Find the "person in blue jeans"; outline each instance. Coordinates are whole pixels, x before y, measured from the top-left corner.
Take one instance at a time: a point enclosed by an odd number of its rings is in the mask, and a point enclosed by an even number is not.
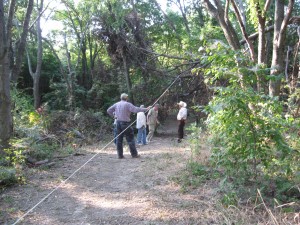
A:
[[[113,129],[114,140],[114,144],[117,145],[117,118],[114,118]]]
[[[138,129],[137,140],[137,144],[140,145],[145,145],[147,144],[146,139],[147,132],[146,131],[146,116],[144,112],[139,112],[137,113],[136,128]],[[144,105],[141,105],[140,108],[144,108]]]
[[[149,109],[147,108],[142,108],[134,106],[132,103],[127,102],[128,98],[128,96],[126,93],[122,93],[120,98],[122,100],[114,104],[107,109],[107,113],[112,117],[117,118],[117,136],[118,134],[117,143],[117,152],[119,160],[124,158],[123,151],[123,138],[125,135],[129,147],[132,158],[139,158],[140,156],[138,153],[135,145],[134,134],[133,128],[129,125],[131,125],[130,118],[131,113],[145,112]]]

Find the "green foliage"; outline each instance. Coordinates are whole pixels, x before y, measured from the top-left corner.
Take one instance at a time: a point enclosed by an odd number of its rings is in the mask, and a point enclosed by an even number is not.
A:
[[[205,132],[203,131],[205,128],[205,124],[203,123],[200,124],[203,126],[198,126],[196,125],[198,124],[194,123],[192,124],[185,129],[188,131],[189,131],[188,141],[192,151],[192,159],[196,158],[197,156],[201,154],[201,152],[202,146],[207,145],[206,141],[203,139],[207,137],[206,136]]]
[[[25,162],[25,158],[24,153],[25,149],[20,140],[13,140],[12,138],[10,145],[12,146],[9,148],[4,150],[5,152],[5,156],[1,157],[0,172],[0,184],[9,185],[19,182],[23,183],[25,180],[23,173],[22,168]]]
[[[208,170],[207,168],[200,164],[196,162],[191,161],[188,165],[188,169],[191,173],[193,175],[198,177],[202,177],[207,178]]]
[[[14,107],[12,111],[14,122],[14,128],[16,133],[15,135],[19,137],[30,137],[36,139],[43,133],[47,133],[48,119],[45,111],[39,113],[34,110],[32,98],[14,88],[11,93],[13,103]]]
[[[98,82],[94,82],[92,87],[87,93],[87,103],[89,107],[89,108],[104,112],[106,113],[106,109],[113,104],[115,100],[111,97],[116,96],[117,96],[119,100],[119,94],[118,85],[116,84],[110,84]]]
[[[265,171],[273,171],[274,167],[277,166],[284,170],[285,175],[291,174],[290,168],[283,167],[279,164],[291,153],[291,149],[282,135],[285,130],[285,120],[281,118],[282,109],[279,102],[266,96],[262,96],[258,94],[251,89],[243,90],[239,88],[228,87],[218,89],[218,95],[210,103],[206,109],[209,114],[208,121],[208,126],[216,145],[213,156],[216,164],[225,166],[230,173],[238,173],[247,174],[251,176],[257,175],[259,168]]]
[[[29,119],[29,114],[33,112],[34,112],[33,101],[33,99],[27,95],[19,91],[15,88],[14,87],[11,91],[11,97],[13,105],[13,117],[16,128],[21,127],[27,124]]]
[[[201,48],[202,58],[202,63],[209,65],[204,69],[194,69],[195,74],[204,73],[205,82],[214,92],[213,98],[204,110],[208,114],[207,125],[207,130],[212,146],[211,166],[220,171],[225,171],[225,177],[220,184],[223,195],[221,201],[224,206],[237,205],[239,196],[254,197],[256,188],[262,188],[267,197],[274,197],[281,202],[287,202],[299,198],[299,191],[296,185],[299,180],[299,138],[297,134],[299,127],[299,122],[290,115],[284,116],[284,103],[278,100],[257,92],[253,87],[256,87],[257,77],[268,78],[269,68],[257,68],[242,52],[234,51],[219,39],[207,39],[202,36],[203,48]],[[191,137],[190,141],[195,153],[192,157],[196,157],[201,148],[199,143],[201,134],[196,127],[190,127]],[[289,101],[294,104],[290,113],[295,113],[296,103],[296,96]],[[194,168],[196,174],[202,171]]]
[[[277,201],[279,201],[283,203],[285,203],[293,201],[298,201],[296,200],[300,198],[300,190],[298,189],[299,187],[293,182],[283,177],[280,177],[275,180],[275,191],[274,196]],[[298,173],[298,179],[300,178]]]
[[[221,201],[222,205],[226,207],[233,206],[237,206],[238,202],[238,198],[236,193],[234,192],[228,192],[230,193],[225,193],[221,199]]]
[[[24,164],[25,160],[25,157],[23,153],[25,151],[25,147],[22,142],[22,140],[18,139],[20,140],[11,140],[11,148],[5,149],[6,155],[6,161],[9,162],[9,165],[12,165],[16,167],[19,165],[20,165]]]
[[[47,142],[45,143],[34,143],[30,146],[29,151],[29,155],[35,159],[38,160],[51,159],[59,147],[59,145],[54,142]]]
[[[228,176],[234,175],[239,177],[252,178],[262,173],[272,176],[291,176],[296,168],[294,165],[287,162],[295,155],[283,134],[288,130],[289,121],[282,117],[283,113],[282,103],[275,98],[271,98],[265,95],[257,93],[252,87],[256,84],[256,71],[246,58],[239,52],[234,52],[222,42],[216,42],[211,45],[208,45],[206,50],[208,54],[202,59],[211,63],[210,67],[204,70],[205,74],[206,83],[213,86],[215,91],[215,95],[205,110],[208,114],[207,125],[214,145],[212,159],[216,166],[226,168]]]
[[[213,25],[211,22],[207,22],[204,27],[202,27],[200,34],[200,39],[202,46],[207,46],[209,42],[210,43],[214,42],[216,40],[224,40],[224,36],[222,32],[222,29],[218,26]]]
[[[13,167],[6,167],[0,166],[0,183],[1,185],[6,184],[4,185],[9,185],[13,184],[17,182],[16,171],[17,170]]]
[[[175,176],[170,179],[181,186],[181,191],[184,193],[191,189],[199,187],[199,186],[207,181],[213,177],[217,177],[216,176],[217,173],[213,171],[213,169],[200,164],[199,162],[193,161],[191,160],[187,165],[186,169],[176,176]]]
[[[47,99],[47,103],[51,109],[60,110],[69,110],[70,108],[68,91],[66,83],[62,82],[53,82],[50,84],[50,88],[54,91],[48,93],[44,95],[44,98]],[[86,90],[82,87],[78,85],[74,85],[74,96],[75,100],[74,101],[75,105],[73,107],[78,108],[76,107],[80,108],[83,107],[84,103],[86,99]]]

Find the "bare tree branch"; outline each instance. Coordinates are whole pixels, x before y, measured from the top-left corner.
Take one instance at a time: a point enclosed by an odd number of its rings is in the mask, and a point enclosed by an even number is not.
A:
[[[286,14],[282,23],[280,30],[278,39],[278,43],[281,43],[283,38],[284,37],[282,37],[287,27],[290,17],[292,13],[293,8],[295,0],[289,0],[288,8],[287,9]]]
[[[247,42],[249,48],[252,61],[256,62],[256,58],[253,44],[249,39],[248,35],[246,31],[246,29],[243,23],[240,11],[236,4],[237,3],[233,0],[231,0],[231,2],[233,6],[235,13],[236,16],[238,20],[241,30],[246,42]]]

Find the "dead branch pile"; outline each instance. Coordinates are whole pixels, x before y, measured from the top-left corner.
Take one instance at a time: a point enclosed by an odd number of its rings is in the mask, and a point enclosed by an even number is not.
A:
[[[55,135],[63,144],[63,145],[76,143],[81,145],[84,144],[91,144],[98,141],[103,140],[107,131],[111,129],[110,121],[105,121],[104,116],[99,113],[94,113],[86,111],[84,112],[73,112],[59,111],[57,112],[52,112],[49,118],[49,125],[48,129],[49,133]]]

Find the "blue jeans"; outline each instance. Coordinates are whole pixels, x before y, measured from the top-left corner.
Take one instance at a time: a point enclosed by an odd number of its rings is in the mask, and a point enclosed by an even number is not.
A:
[[[117,137],[116,139],[117,135],[117,124],[113,124],[113,132],[114,140],[114,144],[118,145],[117,144]]]
[[[138,129],[137,139],[137,143],[140,144],[144,144],[145,146],[146,142],[146,128],[144,125],[143,127]]]
[[[117,153],[119,158],[122,157],[123,157],[123,139],[124,135],[125,135],[127,142],[129,146],[131,155],[132,157],[136,157],[138,154],[135,144],[134,136],[134,132],[132,127],[128,127],[131,123],[129,122],[117,121],[117,134],[120,135],[117,139]]]

